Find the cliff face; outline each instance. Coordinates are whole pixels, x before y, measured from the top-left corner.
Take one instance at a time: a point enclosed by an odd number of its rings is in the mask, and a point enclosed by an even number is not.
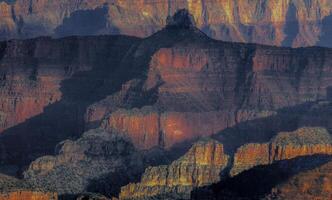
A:
[[[117,71],[118,64],[131,45],[138,41],[134,38],[120,36],[108,37],[101,36],[97,38],[89,37],[73,37],[57,40],[49,38],[41,38],[23,41],[15,40],[0,43],[0,125],[2,153],[2,159],[6,162],[28,162],[41,155],[52,153],[54,148],[57,143],[69,137],[77,136],[84,131],[84,116],[87,106],[113,92],[127,79],[126,75],[130,76],[130,72],[123,76]],[[105,86],[110,84],[115,87],[110,88]],[[40,138],[32,141],[28,138]]]
[[[192,188],[207,185],[219,181],[219,172],[226,167],[228,162],[228,155],[224,154],[223,145],[215,141],[210,141],[204,141],[197,143],[182,157],[167,166],[150,167],[146,169],[142,177],[141,182],[136,184],[134,183],[121,188],[120,199],[142,199],[145,197],[150,197],[155,196],[160,198],[164,197],[171,198],[189,198]]]
[[[313,156],[304,156],[288,160],[278,161],[271,165],[257,166],[234,177],[226,179],[208,187],[196,189],[192,194],[191,199],[214,199],[218,200],[225,199],[263,199],[267,200],[278,199],[292,199],[296,198],[310,199],[314,198],[321,199],[330,199],[331,195],[330,189],[331,161],[332,157],[324,155],[315,155]]]
[[[122,42],[119,37],[110,38],[103,37],[97,38],[77,38],[73,37],[60,40],[53,40],[49,38],[40,38],[33,40],[28,40],[24,41],[16,40],[1,43],[1,62],[0,60],[1,68],[0,72],[1,76],[1,103],[0,132],[8,128],[23,122],[28,119],[43,112],[45,107],[56,102],[60,101],[62,97],[68,98],[80,93],[79,91],[74,91],[70,88],[66,88],[63,81],[72,77],[74,73],[85,71],[96,71],[91,76],[90,84],[98,84],[99,79],[108,79],[97,72],[97,70],[103,70],[100,62],[106,62],[114,71],[116,68],[116,61],[121,59],[121,53],[119,53],[119,49],[123,48],[125,52],[130,46],[134,40],[123,38]],[[107,60],[108,55],[112,55],[114,58]],[[71,91],[71,94],[66,93]]]
[[[196,188],[213,184],[223,180],[227,177],[228,173],[230,177],[236,176],[242,172],[260,165],[269,165],[282,160],[291,160],[300,157],[324,154],[325,155],[332,155],[332,140],[331,136],[326,129],[305,127],[292,132],[281,132],[268,143],[264,144],[247,144],[239,148],[231,160],[224,152],[222,144],[215,141],[201,142],[196,143],[183,157],[166,166],[151,167],[146,169],[139,183],[132,183],[121,188],[120,199],[169,198],[176,198],[189,199],[191,191]]]
[[[328,36],[330,34],[331,6],[329,0],[282,0],[240,1],[203,0],[169,1],[148,1],[140,0],[133,2],[118,0],[91,0],[77,1],[73,0],[65,1],[31,0],[33,1],[17,0],[13,4],[1,3],[0,10],[0,39],[16,37],[23,38],[44,35],[54,35],[58,36],[115,33],[138,36],[148,36],[165,26],[165,20],[168,15],[173,15],[178,9],[187,8],[193,15],[198,27],[212,37],[228,41],[251,42],[267,44],[300,46],[321,45],[331,46],[331,41]]]
[[[332,79],[332,60],[330,59],[331,51],[327,49],[318,48],[298,49],[282,48],[254,45],[248,45],[225,43],[211,40],[195,28],[183,29],[180,41],[171,47],[161,48],[154,53],[151,60],[148,64],[147,75],[141,87],[142,93],[149,94],[144,96],[150,103],[134,109],[121,109],[106,116],[102,127],[129,136],[139,149],[148,149],[154,146],[159,146],[168,148],[177,143],[204,135],[211,135],[241,122],[266,117],[275,114],[278,109],[299,105],[308,102],[326,98]],[[164,38],[163,34],[176,35],[176,30],[168,28],[143,41],[145,42],[158,38]],[[110,110],[103,101],[104,110]],[[136,53],[141,53],[142,45]]]
[[[266,165],[271,164],[276,161],[283,160],[291,159],[297,157],[304,156],[308,156],[316,154],[332,154],[332,139],[330,134],[325,129],[319,128],[311,128],[307,127],[305,128],[301,128],[293,132],[288,132],[280,133],[272,139],[269,143],[261,144],[247,144],[239,148],[235,154],[233,167],[231,171],[231,175],[234,176],[242,172],[243,171],[259,165]]]
[[[149,149],[153,147],[171,148],[175,144],[196,138],[203,135],[211,135],[242,122],[267,117],[275,114],[278,109],[328,98],[332,79],[332,50],[324,48],[304,48],[296,49],[222,42],[211,39],[194,27],[191,15],[182,9],[179,19],[169,19],[167,27],[152,36],[142,40],[123,36],[77,37],[60,39],[40,38],[23,41],[15,40],[1,43],[0,54],[1,61],[0,80],[1,103],[0,124],[4,134],[0,138],[3,160],[8,160],[13,163],[26,159],[30,161],[41,155],[52,152],[54,146],[59,142],[71,136],[76,137],[86,129],[101,126],[108,131],[128,136],[139,149]],[[39,139],[30,142],[31,137]]]

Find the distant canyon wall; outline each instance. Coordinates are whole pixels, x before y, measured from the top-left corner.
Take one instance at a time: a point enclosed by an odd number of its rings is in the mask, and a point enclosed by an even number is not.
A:
[[[19,38],[29,38],[44,35],[60,36],[77,35],[122,34],[143,37],[150,35],[162,28],[168,15],[173,15],[178,9],[185,8],[194,16],[197,26],[211,37],[227,41],[246,42],[297,47],[317,45],[332,46],[332,42],[330,38],[332,23],[332,4],[330,0],[259,0],[255,1],[243,0],[141,0],[134,1],[122,0],[61,0],[57,1],[43,0],[17,0],[13,3],[0,2],[0,39]]]

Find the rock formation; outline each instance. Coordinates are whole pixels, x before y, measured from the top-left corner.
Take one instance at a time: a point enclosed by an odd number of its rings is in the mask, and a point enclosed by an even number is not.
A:
[[[327,98],[327,94],[330,86],[332,70],[329,56],[332,52],[328,49],[318,48],[297,49],[270,47],[266,46],[237,44],[220,42],[210,39],[197,29],[193,28],[188,29],[181,27],[177,29],[165,29],[144,40],[138,49],[144,49],[146,43],[157,38],[164,38],[179,34],[177,42],[170,47],[159,48],[148,63],[147,76],[142,84],[141,93],[146,94],[141,100],[149,103],[132,108],[120,109],[105,115],[103,126],[105,129],[121,133],[130,137],[136,146],[141,149],[148,149],[155,146],[170,148],[175,144],[204,135],[212,135],[241,122],[267,117],[275,114],[278,109],[295,106],[308,102],[312,102]],[[106,110],[111,110],[103,100],[100,107]],[[322,67],[317,68],[317,64]],[[109,101],[108,105],[113,105]]]
[[[278,200],[281,199],[287,200],[296,199],[331,199],[332,189],[332,172],[331,174],[332,166],[332,161],[331,161],[311,170],[305,171],[298,174],[283,183],[279,184],[272,189],[271,194],[267,195],[265,199],[269,200],[274,199]]]
[[[167,166],[150,167],[146,169],[142,177],[141,182],[136,184],[134,183],[121,188],[120,199],[142,199],[150,197],[176,199],[189,198],[192,188],[211,184],[219,181],[219,173],[228,165],[228,156],[224,152],[223,145],[214,140],[209,140],[205,141],[201,141],[197,143],[182,157]]]
[[[112,135],[102,130],[96,130],[91,130],[83,134],[81,138],[75,141],[68,140],[63,142],[58,145],[58,152],[56,156],[44,156],[34,161],[24,173],[24,180],[35,187],[42,188],[49,191],[57,191],[59,195],[70,194],[79,194],[85,192],[102,192],[110,197],[116,195],[120,187],[136,177],[143,171],[143,159],[141,155],[134,150],[133,146],[129,142],[117,135]]]
[[[237,177],[258,165],[273,165],[281,160],[288,160],[303,156],[332,153],[331,138],[326,128],[330,131],[332,67],[332,49],[316,47],[294,49],[290,48],[218,41],[210,38],[193,24],[201,25],[194,12],[195,24],[192,15],[183,9],[168,19],[166,27],[145,39],[123,36],[70,37],[61,39],[41,38],[25,40],[12,40],[0,43],[0,155],[3,166],[14,165],[21,171],[33,159],[23,176],[29,186],[49,191],[56,191],[63,197],[67,194],[76,196],[86,192],[101,193],[107,197],[116,196],[122,186],[120,198],[125,199],[138,198],[189,198],[193,189],[222,181],[224,175]],[[50,19],[41,17],[44,9],[50,5],[55,12],[59,6],[64,13],[60,15],[49,15],[55,23],[73,10],[80,9],[81,3],[85,2],[84,7],[89,14],[91,6],[103,14],[107,7],[113,12],[116,6],[119,15],[128,14],[122,7],[127,6],[126,1],[116,1],[99,9],[99,1],[79,1],[69,10],[64,9],[72,2],[52,1],[32,1],[27,12],[31,23],[35,24],[34,17],[39,16],[41,21]],[[174,148],[211,134],[215,140],[204,140],[194,144],[186,154],[169,164],[163,156],[152,162],[155,166],[147,167],[139,183],[126,184],[136,181],[149,163],[143,155],[149,155],[150,151],[175,153]],[[15,12],[16,20],[21,20],[20,33],[26,33],[28,21],[23,17],[19,17],[17,9],[24,5],[25,1],[18,0],[12,5],[0,4],[12,8],[0,13],[10,18],[8,12]],[[307,124],[324,128],[302,128],[292,132],[282,132],[275,136],[276,132],[294,130]],[[12,195],[29,195],[16,190]],[[130,6],[137,6],[142,1],[136,1]],[[137,16],[125,19],[141,20]],[[232,2],[228,2],[222,6],[232,6]],[[232,14],[228,13],[227,18],[232,19]],[[57,29],[62,33],[66,28]],[[283,7],[290,5],[284,2]],[[92,130],[83,133],[87,128]],[[237,36],[230,30],[231,35]],[[53,151],[56,145],[55,156]]]
[[[216,184],[203,188],[199,188],[192,193],[191,200],[208,199],[220,200],[227,199],[262,199],[266,200],[279,199],[330,199],[331,195],[330,189],[331,171],[331,156],[318,155],[293,158],[289,160],[278,161],[270,165],[258,166],[230,178],[223,180]]]
[[[156,1],[152,0],[146,1],[140,0],[133,2],[117,0],[89,0],[77,1],[73,0],[63,1],[31,0],[33,1],[17,0],[13,3],[6,3],[2,1],[0,5],[0,39],[34,37],[42,35],[66,36],[71,35],[124,34],[144,37],[150,35],[165,26],[165,18],[174,14],[177,10],[185,8],[192,14],[198,27],[210,36],[219,39],[230,41],[263,43],[261,44],[302,46],[323,45],[331,46],[331,41],[328,36],[330,32],[331,12],[331,4],[325,0],[265,0],[252,2],[239,0],[234,1],[206,0],[166,1]]]
[[[116,73],[118,64],[131,46],[137,42],[136,38],[121,36],[107,37],[101,36],[96,38],[92,37],[73,37],[56,40],[46,37],[30,40],[13,40],[0,43],[0,128],[1,136],[0,143],[2,160],[7,164],[25,165],[40,156],[53,153],[56,144],[70,137],[77,137],[85,130],[84,117],[87,106],[113,92],[127,79],[126,75],[131,76],[129,70],[122,76],[120,72]],[[115,86],[110,89],[109,84]]]
[[[41,192],[25,191],[16,191],[14,192],[10,192],[5,194],[1,193],[0,194],[0,200],[56,200],[58,199],[56,194],[48,192],[46,193]]]
[[[0,175],[0,200],[57,200],[58,196],[56,192],[48,190],[49,191],[43,190],[40,188],[33,187],[28,183],[26,181],[22,180],[9,176],[1,174]]]
[[[23,41],[15,40],[0,43],[1,66],[0,71],[1,83],[0,87],[1,97],[0,125],[3,132],[0,141],[3,160],[9,163],[24,165],[41,155],[50,154],[57,143],[69,137],[78,137],[84,130],[101,126],[108,131],[125,135],[131,139],[135,146],[140,149],[148,149],[155,147],[170,149],[173,145],[203,136],[214,134],[245,121],[264,118],[274,115],[278,109],[295,106],[328,98],[332,76],[332,50],[318,47],[293,49],[249,44],[230,43],[212,40],[194,26],[190,14],[184,10],[173,18],[169,18],[170,25],[150,37],[143,39],[121,36],[75,37],[60,39],[41,38]],[[31,137],[39,139],[30,141]]]
[[[121,188],[120,199],[147,199],[152,198],[186,199],[190,199],[190,193],[196,188],[214,184],[227,179],[228,173],[230,177],[235,176],[246,170],[249,170],[257,166],[267,165],[267,166],[282,160],[290,160],[304,156],[323,155],[332,155],[332,137],[326,129],[317,127],[305,127],[292,132],[281,132],[268,143],[264,144],[247,144],[239,148],[231,160],[228,155],[224,153],[223,145],[213,140],[208,140],[208,142],[198,142],[181,158],[169,165],[147,168],[139,183],[132,183]],[[218,160],[217,167],[214,160]],[[216,147],[220,148],[218,151]]]
[[[290,159],[297,157],[304,156],[308,156],[316,154],[325,154],[332,155],[332,138],[330,134],[326,129],[322,128],[315,128],[305,127],[296,130],[293,132],[282,132],[273,138],[269,143],[257,144],[247,144],[239,148],[235,154],[234,159],[233,167],[231,171],[232,176],[239,174],[243,171],[259,165],[266,165],[271,164],[276,161]]]

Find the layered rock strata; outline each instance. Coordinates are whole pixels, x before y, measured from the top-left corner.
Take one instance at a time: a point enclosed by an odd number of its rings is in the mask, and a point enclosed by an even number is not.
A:
[[[212,140],[198,142],[182,157],[167,166],[150,167],[145,170],[140,183],[133,183],[121,188],[120,199],[142,199],[154,196],[161,198],[179,199],[180,198],[189,198],[192,188],[207,185],[219,181],[219,173],[227,166],[228,162],[229,156],[224,153],[223,145]]]
[[[302,156],[308,156],[316,154],[323,154],[332,155],[332,138],[330,134],[326,129],[322,128],[317,128],[306,127],[295,130],[294,132],[282,132],[275,136],[269,143],[257,144],[253,143],[244,145],[237,150],[234,156],[234,160],[233,167],[230,173],[232,177],[242,172],[255,166],[272,164],[273,162],[281,160],[286,160]]]
[[[282,132],[275,136],[269,143],[261,144],[247,144],[239,148],[231,160],[224,152],[222,144],[215,141],[201,142],[196,143],[183,157],[169,165],[148,168],[143,175],[140,182],[127,185],[121,188],[120,199],[131,199],[168,198],[189,199],[191,191],[196,188],[217,183],[227,177],[227,172],[232,177],[257,166],[269,165],[282,160],[291,160],[300,157],[318,155],[332,155],[332,137],[326,129],[317,127],[304,127],[292,132]],[[218,163],[212,161],[218,158]],[[216,150],[217,146],[221,150]]]
[[[180,41],[171,47],[161,48],[154,53],[148,64],[147,75],[143,82],[141,90],[145,95],[140,101],[151,102],[134,108],[119,109],[106,115],[103,125],[105,129],[127,135],[139,149],[148,149],[155,146],[169,148],[178,143],[203,135],[211,135],[245,121],[269,117],[276,114],[279,109],[287,107],[294,107],[308,102],[312,102],[327,98],[332,78],[331,62],[330,58],[331,50],[319,48],[296,49],[251,45],[234,44],[215,41],[208,38],[198,30],[190,26],[173,29],[169,27],[143,41],[138,49],[146,48],[144,44],[157,38],[171,37],[179,34]],[[97,108],[96,113],[111,109],[103,100]],[[111,106],[111,100],[107,100]]]
[[[33,37],[43,35],[51,35],[60,36],[71,35],[124,34],[145,37],[164,27],[167,16],[171,16],[179,9],[186,8],[192,13],[198,27],[210,36],[222,40],[242,42],[251,42],[275,45],[310,46],[317,44],[331,46],[331,41],[328,36],[330,34],[331,8],[330,2],[325,0],[273,0],[251,1],[191,0],[179,1],[167,0],[159,1],[151,0],[147,1],[141,0],[136,1],[110,0],[89,0],[77,1],[73,0],[63,1],[34,0],[30,1],[17,0],[12,3],[0,2],[0,39]]]

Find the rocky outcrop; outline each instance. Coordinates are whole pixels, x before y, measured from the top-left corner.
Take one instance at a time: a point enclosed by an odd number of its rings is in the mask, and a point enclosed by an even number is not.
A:
[[[151,94],[138,98],[147,103],[133,108],[119,109],[115,112],[111,112],[105,115],[104,128],[119,133],[129,136],[137,147],[141,149],[148,149],[155,146],[169,148],[178,143],[200,136],[211,135],[242,122],[272,116],[281,108],[295,106],[308,102],[312,102],[327,98],[327,94],[332,80],[332,72],[330,56],[332,52],[328,49],[318,48],[296,49],[271,47],[265,46],[224,43],[209,39],[197,29],[193,28],[181,28],[175,29],[167,28],[147,39],[137,48],[141,49],[146,48],[143,44],[158,38],[174,36],[181,32],[180,41],[171,47],[161,48],[154,53],[148,64],[147,76],[142,85],[141,94]],[[111,110],[102,101],[105,110]]]
[[[0,193],[0,200],[57,200],[58,198],[56,194],[54,193],[46,192],[42,192],[24,191],[16,191],[3,194],[5,193]]]
[[[234,161],[232,169],[230,173],[234,176],[242,172],[255,166],[262,165],[267,165],[280,160],[288,160],[297,157],[304,156],[308,156],[318,154],[323,154],[332,155],[332,138],[330,134],[326,129],[322,128],[318,128],[304,127],[297,130],[293,132],[284,132],[280,133],[272,139],[269,143],[257,144],[247,144],[243,146],[238,149],[234,156]]]
[[[271,194],[267,195],[264,199],[270,200],[271,199],[278,199],[276,200],[283,199],[287,200],[296,199],[330,199],[332,192],[332,172],[331,174],[332,166],[332,162],[330,161],[314,169],[302,172],[296,175],[285,182],[278,185],[271,189]]]
[[[298,199],[296,198],[310,199],[314,198],[321,199],[330,199],[331,195],[330,188],[330,178],[331,170],[330,165],[332,157],[325,155],[315,155],[311,156],[305,156],[287,160],[279,161],[269,165],[257,166],[233,177],[227,178],[216,184],[206,187],[197,189],[191,194],[191,199],[212,199],[216,200],[229,199],[263,199],[267,200],[278,199]]]
[[[0,139],[3,160],[13,163],[24,160],[23,165],[41,155],[50,154],[57,143],[69,137],[77,137],[86,129],[102,126],[106,130],[128,136],[138,149],[148,149],[155,147],[170,148],[175,144],[199,137],[216,133],[242,122],[274,115],[278,109],[327,98],[332,80],[332,50],[324,48],[304,48],[296,49],[222,42],[211,39],[195,27],[188,12],[180,11],[180,14],[168,19],[170,25],[150,37],[142,40],[123,36],[73,37],[61,39],[40,38],[26,41],[15,40],[1,43],[1,57],[0,84],[1,101],[0,124],[4,134]],[[32,141],[28,138],[39,138]]]
[[[102,192],[110,196],[115,196],[121,186],[136,178],[142,171],[144,166],[142,157],[133,147],[129,142],[117,135],[112,135],[102,130],[91,130],[83,134],[81,138],[75,141],[68,140],[58,144],[57,156],[44,156],[34,161],[24,173],[24,180],[33,186],[50,191],[57,191],[59,195],[68,194],[79,194],[85,192]]]
[[[332,155],[332,137],[326,129],[318,127],[304,127],[292,132],[282,132],[275,136],[269,143],[257,144],[246,144],[239,148],[232,159],[225,153],[222,144],[213,140],[202,141],[195,143],[191,149],[182,157],[169,165],[164,165],[156,167],[150,167],[146,169],[139,183],[132,183],[121,188],[120,199],[147,199],[151,198],[170,199],[189,199],[191,191],[195,189],[216,183],[221,182],[228,177],[235,177],[240,174],[257,166],[267,166],[283,160],[290,160],[303,157],[308,157],[318,155]]]
[[[48,191],[35,187],[31,186],[30,184],[23,180],[2,174],[0,174],[0,200],[57,200],[58,196],[56,192],[48,190]]]
[[[322,45],[331,45],[328,35],[330,34],[331,5],[325,0],[315,0],[311,1],[299,0],[246,1],[239,0],[235,1],[204,0],[190,1],[145,1],[141,0],[132,2],[118,0],[50,1],[45,0],[41,1],[33,0],[34,1],[17,0],[12,4],[1,2],[0,11],[0,38],[22,38],[48,35],[65,36],[63,35],[104,34],[108,33],[115,34],[122,34],[140,36],[148,36],[165,26],[165,18],[172,15],[179,9],[186,8],[193,16],[198,27],[214,38],[230,41],[251,42],[277,45],[310,46],[317,44]]]
[[[126,75],[131,76],[129,69],[124,75],[118,72],[118,64],[131,46],[135,44],[138,40],[134,38],[121,36],[101,37],[73,37],[56,40],[44,37],[31,40],[14,40],[0,43],[0,129],[1,137],[0,142],[2,159],[4,163],[18,164],[23,166],[40,156],[53,153],[55,145],[65,139],[79,136],[85,129],[84,117],[87,107],[95,101],[101,100],[109,94],[115,92],[127,79]],[[109,88],[109,83],[115,87]],[[33,141],[29,138],[39,138]]]
[[[150,197],[168,198],[172,199],[183,198],[189,198],[192,188],[207,185],[219,181],[219,172],[227,166],[229,157],[224,152],[223,145],[214,140],[208,140],[206,141],[201,141],[197,143],[182,157],[167,166],[150,167],[145,170],[140,183],[136,183],[130,184],[121,188],[120,199],[142,199]]]

